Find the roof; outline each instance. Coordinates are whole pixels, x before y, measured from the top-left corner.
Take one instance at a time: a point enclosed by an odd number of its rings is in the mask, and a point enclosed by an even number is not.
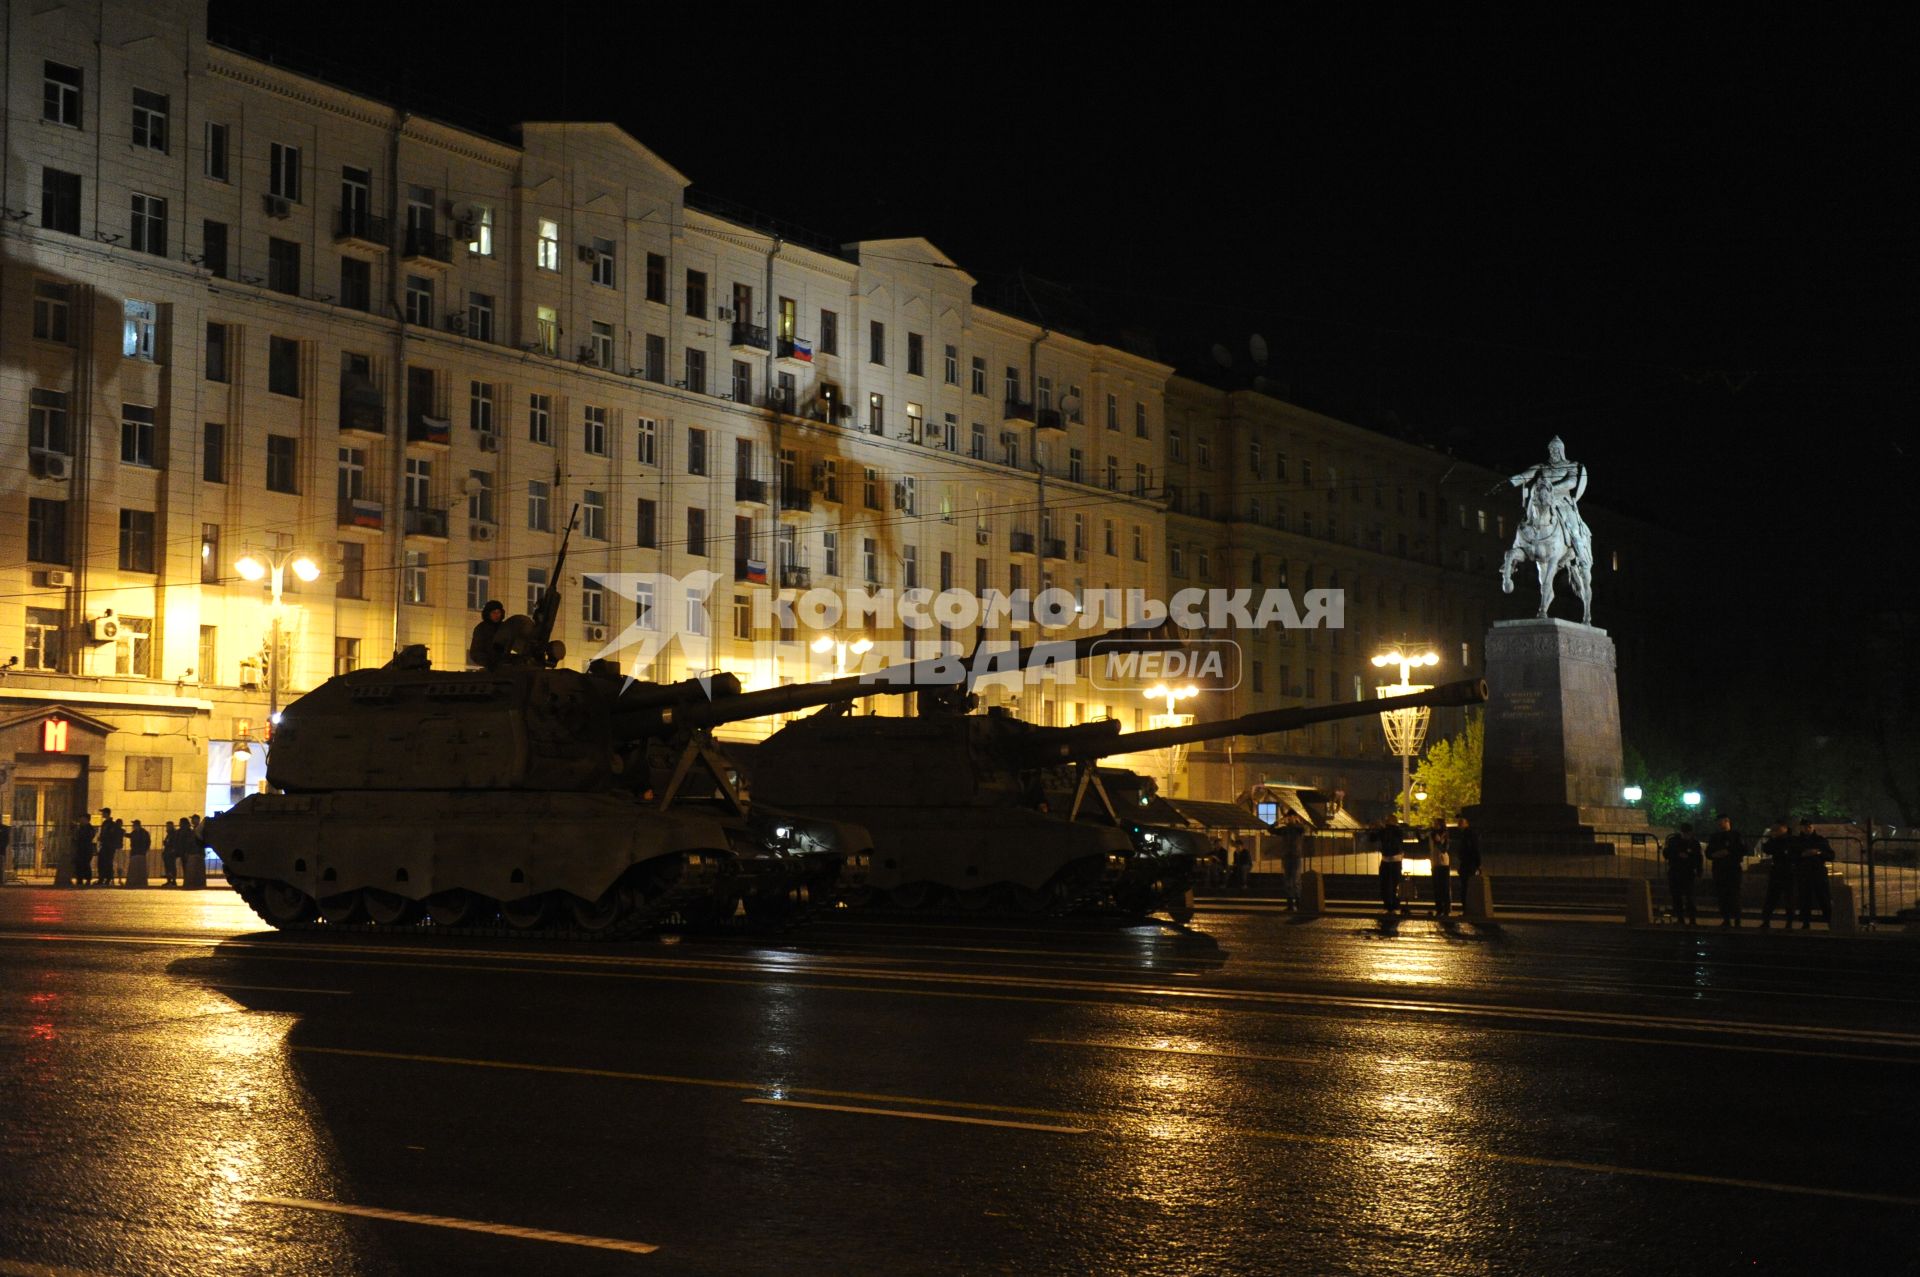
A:
[[[1233,803],[1188,799],[1166,799],[1169,805],[1190,822],[1206,830],[1240,830],[1265,833],[1271,832],[1273,827],[1260,820],[1251,812]]]

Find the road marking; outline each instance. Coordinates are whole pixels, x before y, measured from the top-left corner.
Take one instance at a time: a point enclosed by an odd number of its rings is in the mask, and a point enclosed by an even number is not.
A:
[[[1047,1109],[811,1087],[797,1087],[770,1083],[558,1065],[389,1052],[364,1049],[294,1045],[287,1049],[302,1053],[601,1078],[738,1091],[773,1091],[832,1099],[904,1104],[1036,1117],[1078,1119],[1079,1114]]]
[[[1088,1128],[980,1118],[949,1114],[942,1114],[859,1106],[799,1101],[761,1097],[746,1097],[742,1103],[777,1107],[884,1116],[1064,1134],[1088,1134]]]
[[[224,982],[183,981],[181,983],[191,983],[215,990],[233,989],[238,990],[314,994],[340,996],[351,996],[353,991],[346,990],[247,984]]]
[[[651,1254],[659,1248],[655,1245],[627,1240],[569,1233],[435,1215],[419,1214],[386,1209],[287,1197],[261,1196],[243,1199],[250,1204],[306,1210],[481,1233],[515,1238],[638,1254]]]
[[[1865,1191],[1838,1189],[1711,1175],[1455,1148],[1442,1149],[1447,1155],[1488,1162],[1616,1176],[1839,1199],[1920,1209],[1920,1198]],[[1346,1148],[1377,1154],[1383,1145],[1363,1138],[1265,1130],[1247,1130],[1247,1135],[1269,1141]]]
[[[1031,1038],[1030,1043],[1135,1052],[1176,1054],[1211,1058],[1316,1065],[1327,1064],[1325,1058],[1219,1051],[1201,1048],[1191,1048],[1168,1045],[1152,1045],[1043,1038]],[[1441,1063],[1430,1060],[1429,1064]]]

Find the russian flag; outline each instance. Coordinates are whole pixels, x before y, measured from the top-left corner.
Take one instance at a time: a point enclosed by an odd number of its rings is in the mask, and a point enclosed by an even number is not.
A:
[[[810,341],[796,338],[791,340],[792,358],[804,362],[812,362],[813,353]]]
[[[746,580],[750,583],[767,583],[767,564],[763,561],[748,559],[746,563]]]

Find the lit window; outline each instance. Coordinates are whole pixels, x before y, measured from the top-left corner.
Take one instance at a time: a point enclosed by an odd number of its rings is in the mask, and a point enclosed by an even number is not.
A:
[[[536,252],[536,266],[540,269],[555,271],[559,270],[559,230],[557,222],[547,219],[539,219]]]
[[[125,357],[151,361],[155,360],[157,316],[157,303],[129,299],[124,302],[123,353]]]

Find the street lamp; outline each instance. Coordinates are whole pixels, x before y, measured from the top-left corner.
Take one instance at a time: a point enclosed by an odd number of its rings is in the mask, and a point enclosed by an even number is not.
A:
[[[1175,686],[1170,684],[1156,684],[1142,692],[1147,699],[1157,701],[1164,700],[1166,707],[1163,726],[1181,726],[1176,708],[1177,702],[1197,696],[1199,689],[1194,685]],[[1180,747],[1176,745],[1167,747],[1166,785],[1165,796],[1170,797],[1174,794],[1174,776],[1178,766]]]
[[[1682,803],[1690,809],[1699,807],[1702,802],[1702,795],[1700,791],[1694,790],[1688,790],[1682,793]]]
[[[270,577],[271,605],[271,633],[267,669],[269,693],[269,731],[278,721],[278,685],[281,672],[279,668],[281,646],[282,600],[285,572],[289,567],[301,582],[309,583],[320,577],[320,568],[310,557],[287,550],[268,552],[249,552],[235,563],[235,568],[244,579],[253,583]]]
[[[861,656],[872,650],[874,645],[871,640],[863,636],[849,643],[824,634],[814,640],[810,646],[815,653],[824,654],[831,651],[835,654],[835,678],[845,677],[849,652],[855,656]]]
[[[1636,803],[1643,798],[1643,788],[1638,785],[1628,785],[1623,788],[1622,795],[1624,800],[1628,803]]]
[[[1431,709],[1426,707],[1380,711],[1380,716],[1388,746],[1401,761],[1400,813],[1411,819],[1411,800],[1410,761],[1422,746],[1431,716]],[[1370,658],[1376,668],[1398,665],[1401,679],[1397,684],[1376,685],[1378,697],[1404,696],[1429,689],[1428,685],[1411,684],[1411,673],[1416,668],[1436,666],[1440,658],[1433,652],[1408,653],[1397,648]]]

